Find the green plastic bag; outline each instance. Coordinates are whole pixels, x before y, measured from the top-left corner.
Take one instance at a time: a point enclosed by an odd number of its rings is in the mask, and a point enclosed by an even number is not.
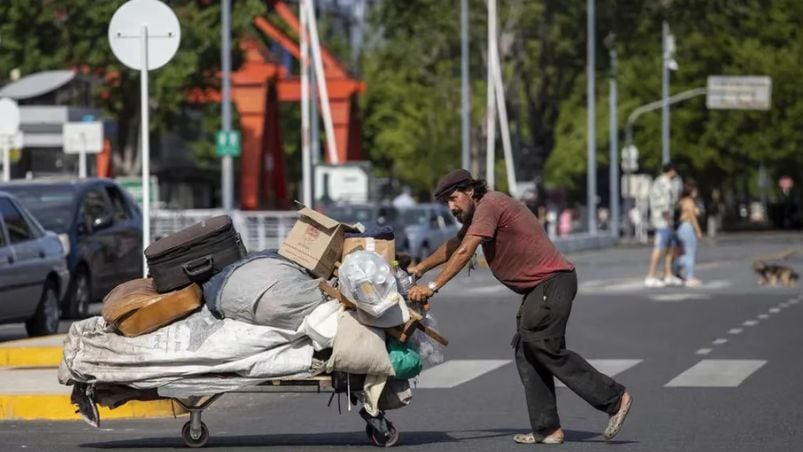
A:
[[[395,377],[399,379],[407,379],[415,377],[421,372],[423,365],[419,354],[412,348],[406,344],[400,342],[392,337],[388,337],[387,344],[387,348],[392,366],[395,372]]]

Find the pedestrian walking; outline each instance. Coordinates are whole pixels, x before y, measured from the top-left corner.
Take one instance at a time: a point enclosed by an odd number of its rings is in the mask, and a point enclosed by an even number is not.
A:
[[[698,189],[694,181],[689,180],[684,183],[681,198],[678,204],[680,212],[677,233],[683,247],[683,253],[678,260],[677,265],[683,271],[684,281],[684,285],[688,287],[698,287],[703,283],[695,276],[696,256],[698,241],[702,239],[702,232],[698,221],[699,211],[697,204]]]
[[[671,273],[673,256],[668,251],[673,242],[673,229],[674,211],[677,200],[674,180],[679,176],[673,163],[669,162],[662,166],[662,174],[653,181],[649,195],[650,220],[655,231],[654,245],[651,253],[647,276],[644,282],[645,286],[650,288],[663,287],[669,285],[682,285],[682,280]],[[657,276],[658,265],[663,259],[664,265],[664,276],[660,280]]]
[[[392,202],[392,205],[398,209],[402,209],[415,207],[417,204],[415,200],[412,196],[412,189],[408,186],[404,186],[400,194],[395,197]]]
[[[431,269],[446,263],[441,272],[426,286],[415,285],[408,293],[413,302],[425,302],[465,267],[480,244],[490,269],[499,281],[523,297],[516,320],[516,333],[511,344],[514,348],[517,367],[525,392],[532,432],[513,436],[514,442],[528,444],[539,443],[552,444],[563,443],[564,435],[558,415],[554,382],[555,377],[593,406],[609,415],[604,437],[610,440],[619,432],[631,406],[632,398],[622,385],[598,371],[579,355],[566,348],[565,331],[577,289],[577,278],[574,266],[555,248],[531,211],[524,205],[499,192],[489,191],[484,180],[473,178],[467,170],[454,170],[440,180],[434,194],[437,199],[448,204],[449,209],[463,225],[458,234],[421,262],[407,270],[419,277]]]

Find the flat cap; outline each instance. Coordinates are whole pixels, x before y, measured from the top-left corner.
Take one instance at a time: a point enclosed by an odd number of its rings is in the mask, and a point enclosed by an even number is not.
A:
[[[455,189],[468,185],[473,179],[471,173],[464,169],[457,169],[450,172],[440,179],[435,190],[434,195],[436,199],[441,200],[448,198]]]

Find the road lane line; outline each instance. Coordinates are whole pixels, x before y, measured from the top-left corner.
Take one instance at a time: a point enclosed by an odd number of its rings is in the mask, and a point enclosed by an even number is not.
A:
[[[728,342],[728,340],[724,338],[719,338],[711,342],[715,345],[719,345],[724,344]]]
[[[755,320],[748,320],[742,323],[743,326],[755,326],[759,322]]]
[[[589,359],[588,362],[595,368],[602,373],[610,377],[612,377],[625,371],[635,366],[643,361],[642,359]],[[565,385],[556,379],[556,387],[565,387]]]
[[[768,309],[768,312],[773,314],[781,312],[780,311],[780,309],[776,307]]]
[[[702,348],[698,350],[697,350],[695,354],[700,355],[705,355],[709,354],[712,350],[711,348]]]
[[[759,317],[757,318],[762,319],[768,319],[770,316],[767,314],[761,314],[757,316]]]
[[[739,334],[743,332],[743,329],[741,328],[733,328],[728,331],[728,334],[735,335]]]
[[[487,360],[450,360],[441,364],[425,370],[418,377],[418,382],[416,387],[420,389],[435,389],[452,388],[481,376],[508,364],[512,362],[511,360],[497,360],[489,359]]]
[[[702,360],[693,366],[677,376],[665,385],[665,387],[737,387],[751,375],[768,362],[764,360]]]

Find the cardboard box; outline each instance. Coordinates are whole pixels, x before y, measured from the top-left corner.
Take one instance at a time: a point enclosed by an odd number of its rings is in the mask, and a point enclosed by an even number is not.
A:
[[[352,252],[363,250],[376,252],[385,258],[390,265],[395,259],[395,240],[381,240],[361,237],[359,238],[346,238],[343,244],[343,251],[342,256],[344,259],[346,255]]]
[[[319,277],[328,278],[332,275],[336,264],[341,258],[345,232],[357,232],[356,226],[341,223],[322,214],[312,209],[305,207],[298,212],[299,218],[282,244],[279,250],[280,255],[293,261],[306,268]]]

